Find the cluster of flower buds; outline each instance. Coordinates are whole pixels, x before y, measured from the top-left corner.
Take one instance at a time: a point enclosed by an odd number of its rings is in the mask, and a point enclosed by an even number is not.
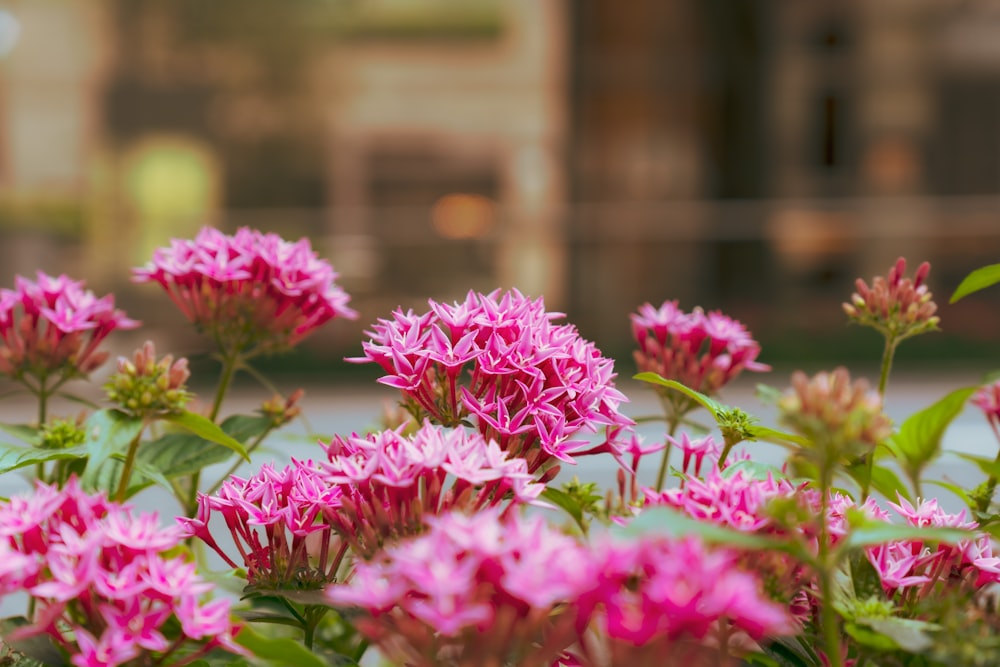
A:
[[[186,357],[175,360],[169,354],[157,361],[154,343],[147,340],[143,346],[135,351],[132,360],[119,356],[116,373],[112,374],[105,386],[108,400],[117,404],[124,411],[137,417],[176,413],[181,412],[192,396],[186,389],[185,383],[190,375]]]
[[[875,277],[870,288],[860,277],[856,282],[856,291],[850,303],[844,303],[843,307],[850,320],[856,323],[874,328],[890,340],[897,341],[936,329],[940,318],[935,315],[937,307],[925,282],[930,269],[929,263],[925,262],[919,266],[913,278],[904,278],[906,262],[901,256],[885,277]]]
[[[446,304],[430,301],[430,311],[422,314],[397,310],[390,319],[380,319],[368,334],[372,340],[363,344],[364,356],[351,361],[377,363],[386,373],[378,382],[401,390],[404,401],[419,422],[425,418],[454,427],[472,419],[485,438],[495,440],[504,451],[527,460],[532,473],[556,459],[569,462],[591,445],[579,435],[586,431],[595,432],[602,427],[618,435],[633,423],[618,410],[625,397],[614,386],[613,361],[603,357],[592,343],[581,338],[574,326],[553,324],[562,314],[547,312],[541,298],[533,300],[514,290],[501,294],[499,290],[486,295],[470,292],[463,303]],[[621,443],[608,436],[607,442],[585,453],[609,451],[620,455]]]
[[[870,391],[867,383],[862,379],[852,382],[848,371],[842,366],[831,372],[820,372],[811,379],[799,370],[792,377],[792,390],[784,395],[778,404],[782,421],[797,432],[808,438],[813,444],[815,453],[826,466],[867,453],[891,435],[892,423],[882,410],[882,399],[875,393]]]
[[[46,634],[76,667],[111,667],[128,664],[160,664],[166,656],[183,649],[191,662],[217,646],[238,653],[244,652],[233,641],[234,632],[228,600],[204,602],[204,595],[214,587],[197,576],[194,564],[181,555],[179,530],[161,527],[155,514],[134,515],[128,507],[110,502],[102,495],[86,495],[72,477],[63,489],[38,483],[34,495],[0,502],[0,596],[25,591],[34,601],[35,617],[7,638],[13,640]]]
[[[288,466],[281,470],[265,464],[256,475],[245,479],[234,475],[229,477],[215,495],[199,494],[196,517],[177,519],[185,536],[198,538],[219,554],[230,567],[239,567],[213,536],[209,524],[213,513],[222,516],[238,552],[249,584],[262,589],[316,590],[336,580],[347,546],[336,539],[326,518],[340,509],[340,489],[330,487],[318,477],[315,467],[308,462]]]
[[[496,507],[502,516],[518,505],[537,502],[545,483],[535,482],[523,459],[511,458],[493,441],[488,442],[479,434],[463,429],[450,429],[425,423],[411,435],[404,435],[402,430],[387,430],[365,436],[336,437],[325,447],[329,461],[321,461],[319,477],[339,493],[340,509],[326,517],[333,527],[350,545],[354,553],[365,558],[372,558],[383,545],[423,531],[427,517],[453,510],[475,512]],[[557,466],[547,471],[546,478],[552,478],[558,470]]]
[[[305,393],[303,389],[299,388],[291,393],[286,399],[277,394],[270,399],[264,402],[258,410],[260,414],[271,419],[272,428],[277,429],[291,422],[301,414],[301,407],[297,404],[301,400]]]
[[[37,383],[39,388],[51,378],[62,380],[89,374],[107,359],[108,353],[98,349],[105,338],[116,329],[131,329],[139,325],[114,307],[114,297],[110,295],[99,298],[85,288],[83,281],[74,281],[64,275],[55,278],[39,272],[37,283],[17,275],[14,289],[0,289],[0,373],[19,381]]]
[[[134,270],[134,281],[159,283],[185,316],[201,330],[211,335],[224,353],[250,355],[278,352],[294,346],[318,327],[335,317],[354,318],[357,314],[347,306],[350,297],[335,283],[337,275],[328,262],[318,258],[306,238],[290,244],[276,235],[243,228],[230,236],[207,226],[192,240],[173,240],[169,247],[157,249],[150,264]]]
[[[667,379],[674,380],[707,395],[717,394],[721,388],[745,370],[758,372],[771,370],[769,366],[756,361],[761,348],[741,323],[719,312],[704,313],[699,307],[688,313],[683,312],[676,301],[666,301],[657,309],[647,302],[631,315],[633,336],[639,347],[633,353],[639,372],[654,372]],[[686,399],[676,407],[677,417],[694,408],[695,404]],[[664,398],[680,400],[679,395],[665,388],[657,387]]]

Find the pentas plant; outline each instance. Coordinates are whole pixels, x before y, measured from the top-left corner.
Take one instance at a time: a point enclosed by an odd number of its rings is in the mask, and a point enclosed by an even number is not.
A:
[[[83,492],[74,477],[62,489],[38,483],[33,496],[17,496],[0,504],[0,596],[24,590],[31,598],[33,613],[26,624],[3,639],[15,642],[40,635],[50,638],[56,651],[78,667],[111,667],[119,665],[160,664],[184,665],[192,663],[216,647],[242,654],[232,638],[237,629],[230,619],[230,603],[226,600],[207,601],[205,597],[214,587],[196,574],[196,566],[179,551],[180,532],[160,525],[157,515],[136,514],[128,507],[109,502],[103,494],[92,495]]]
[[[631,315],[632,331],[637,347],[633,354],[638,371],[658,374],[662,378],[678,382],[706,396],[713,396],[745,370],[756,372],[769,371],[770,367],[757,361],[761,348],[743,324],[717,311],[706,314],[700,307],[688,313],[680,309],[677,301],[666,301],[658,308],[647,302]],[[699,403],[685,394],[654,385],[663,405],[667,427],[668,445],[682,422],[689,413],[699,407]],[[664,449],[656,483],[656,489],[663,489],[671,450],[669,446]]]
[[[335,282],[337,275],[328,263],[317,257],[307,238],[291,243],[274,234],[267,234],[243,227],[231,236],[207,226],[192,240],[174,239],[169,247],[157,249],[150,263],[133,271],[135,282],[154,282],[161,285],[186,318],[213,338],[223,354],[239,354],[245,357],[285,350],[295,345],[324,323],[336,317],[354,318],[357,314],[348,307],[349,297]]]
[[[324,513],[326,519],[358,557],[373,558],[385,544],[422,531],[427,517],[453,510],[461,510],[471,513],[498,507],[501,518],[522,504],[537,504],[546,479],[536,482],[523,459],[510,457],[495,441],[486,441],[479,433],[436,426],[426,422],[409,436],[392,429],[363,436],[335,437],[324,446],[328,460],[319,462],[318,478],[337,492],[339,507]],[[555,468],[545,476],[554,476]]]
[[[622,457],[626,430],[633,422],[619,411],[625,396],[615,388],[613,361],[602,356],[593,343],[581,338],[573,325],[553,323],[563,315],[546,311],[542,298],[532,299],[515,290],[502,293],[498,290],[486,295],[470,292],[464,302],[450,304],[429,300],[430,310],[425,313],[397,310],[390,319],[379,319],[370,332],[371,340],[363,344],[364,356],[351,361],[377,363],[386,373],[378,382],[401,390],[406,405],[418,422],[426,418],[442,425],[457,426],[471,420],[486,439],[496,441],[502,450],[526,460],[532,474],[558,461],[571,462],[580,454],[606,452]],[[584,435],[606,428],[606,441],[595,447]]]
[[[84,378],[107,360],[108,352],[99,348],[109,334],[118,329],[131,329],[140,325],[114,306],[114,296],[99,297],[85,288],[84,281],[75,281],[64,275],[53,277],[38,271],[37,282],[17,275],[14,289],[0,289],[0,373],[27,387],[39,400],[39,424],[45,423],[48,398],[66,382],[75,378]]]

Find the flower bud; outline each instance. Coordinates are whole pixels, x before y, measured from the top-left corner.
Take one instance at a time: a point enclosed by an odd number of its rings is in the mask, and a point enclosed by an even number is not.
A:
[[[181,358],[175,362],[170,354],[157,361],[154,343],[148,341],[135,352],[132,360],[119,358],[116,373],[111,376],[105,386],[106,394],[109,400],[116,403],[125,411],[137,417],[144,417],[157,414],[170,414],[182,411],[191,397],[184,384],[190,374],[187,368],[187,359]]]

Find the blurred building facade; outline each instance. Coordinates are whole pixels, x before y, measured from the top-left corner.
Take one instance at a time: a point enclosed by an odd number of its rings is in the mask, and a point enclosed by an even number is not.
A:
[[[124,285],[129,270],[172,236],[193,235],[205,222],[230,229],[245,225],[310,239],[337,266],[363,317],[337,347],[352,346],[361,327],[398,305],[417,305],[427,297],[460,298],[466,290],[516,286],[567,312],[588,336],[613,349],[627,346],[627,314],[642,302],[678,298],[685,307],[723,308],[761,330],[819,333],[843,323],[836,304],[849,296],[854,276],[881,273],[899,255],[935,262],[934,283],[942,299],[972,267],[1000,261],[1000,3],[921,0],[838,1],[634,0],[626,11],[614,0],[312,0],[292,4],[268,0],[107,0],[96,2],[25,0],[6,7],[21,25],[17,44],[0,65],[0,253],[7,278],[39,268],[86,277],[94,287],[122,289],[139,317],[168,328],[160,309]],[[997,312],[955,308],[959,331],[1000,326]]]

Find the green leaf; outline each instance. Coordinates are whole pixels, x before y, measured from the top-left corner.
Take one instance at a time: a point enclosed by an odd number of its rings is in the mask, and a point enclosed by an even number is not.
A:
[[[670,388],[680,392],[684,394],[704,407],[708,410],[717,418],[723,412],[730,408],[701,393],[683,384],[673,380],[668,380],[657,374],[652,372],[643,372],[633,376],[633,379]]]
[[[756,439],[787,447],[790,446],[808,446],[810,442],[807,438],[778,430],[753,424],[749,428],[749,434]]]
[[[858,621],[846,621],[843,626],[846,633],[860,645],[872,650],[885,652],[898,650],[901,646],[893,639],[869,627],[867,623],[860,620]]]
[[[52,450],[22,447],[0,443],[0,474],[21,468],[55,460],[82,459],[88,457],[88,448],[83,445],[66,449]]]
[[[541,494],[542,497],[565,511],[575,522],[582,530],[586,531],[586,525],[584,521],[583,509],[574,497],[557,488],[547,487]]]
[[[221,424],[221,429],[227,434],[236,440],[243,443],[257,437],[273,428],[273,422],[270,417],[262,415],[237,415],[228,416]],[[315,444],[316,438],[302,438],[311,444]]]
[[[0,646],[1,650],[4,643],[17,653],[29,657],[31,661],[17,660],[13,664],[28,667],[33,667],[38,664],[48,667],[64,667],[68,664],[62,654],[49,635],[37,635],[17,640],[6,639],[11,633],[20,628],[30,625],[29,621],[23,616],[0,619],[0,639],[4,639]],[[1,660],[0,664],[4,664]]]
[[[307,649],[298,641],[287,638],[270,638],[259,634],[249,626],[244,626],[235,637],[236,643],[246,648],[259,658],[281,665],[295,665],[299,667],[327,667],[326,662]]]
[[[190,475],[208,466],[230,460],[232,451],[222,446],[207,442],[198,436],[180,433],[173,433],[143,444],[137,453],[137,463],[159,472],[169,479]]]
[[[751,460],[744,459],[736,461],[726,466],[720,473],[723,478],[728,478],[739,472],[743,472],[745,477],[747,477],[758,480],[766,480],[770,474],[775,480],[787,479],[787,475],[778,467],[773,465]]]
[[[924,633],[940,630],[940,626],[929,622],[912,619],[893,617],[879,618],[858,619],[858,622],[868,626],[877,632],[895,642],[899,648],[909,653],[920,653],[933,646],[933,639]]]
[[[141,433],[144,425],[142,419],[136,418],[117,410],[108,409],[95,412],[89,417],[84,426],[88,436],[85,446],[89,453],[89,458],[81,480],[85,488],[92,489],[97,488],[94,483],[99,476],[101,467],[113,454],[126,452],[130,443]]]
[[[963,409],[968,399],[978,387],[967,387],[953,391],[932,405],[911,415],[902,424],[898,433],[891,437],[891,445],[894,451],[901,459],[901,463],[911,476],[916,478],[924,466],[939,455],[941,442],[947,428]]]
[[[643,511],[626,525],[612,527],[611,532],[632,538],[647,535],[681,538],[694,535],[706,542],[720,544],[751,550],[775,550],[798,553],[795,545],[787,541],[743,532],[722,526],[695,519],[673,508],[660,506],[647,509]]]
[[[952,295],[950,299],[949,303],[954,303],[970,294],[1000,282],[1000,264],[993,264],[976,269],[966,276]]]
[[[6,424],[0,423],[0,429],[26,443],[34,447],[39,446],[41,441],[39,428],[25,424]]]
[[[847,468],[846,473],[863,488],[868,481],[868,487],[874,490],[886,498],[894,501],[898,495],[908,501],[912,500],[909,490],[892,469],[881,465],[874,465],[871,470],[871,480],[868,479],[869,471],[867,464],[863,462],[858,462]]]
[[[236,452],[246,461],[250,460],[244,445],[229,435],[221,428],[209,419],[192,412],[186,411],[180,413],[168,415],[161,418],[194,434],[208,441],[228,448]]]
[[[1000,463],[994,457],[987,457],[961,452],[952,452],[957,456],[974,464],[986,475],[990,477],[996,477],[1000,478]]]
[[[839,550],[873,546],[898,541],[917,540],[927,542],[954,544],[960,541],[972,539],[974,535],[971,531],[954,528],[932,527],[917,527],[906,524],[894,524],[872,520],[852,527],[840,545]]]
[[[940,487],[950,491],[963,501],[967,505],[971,505],[971,499],[965,488],[956,484],[944,481],[930,480],[924,483]]]
[[[757,383],[755,390],[755,395],[760,402],[766,405],[776,405],[784,395],[783,391],[773,386],[761,383]]]

